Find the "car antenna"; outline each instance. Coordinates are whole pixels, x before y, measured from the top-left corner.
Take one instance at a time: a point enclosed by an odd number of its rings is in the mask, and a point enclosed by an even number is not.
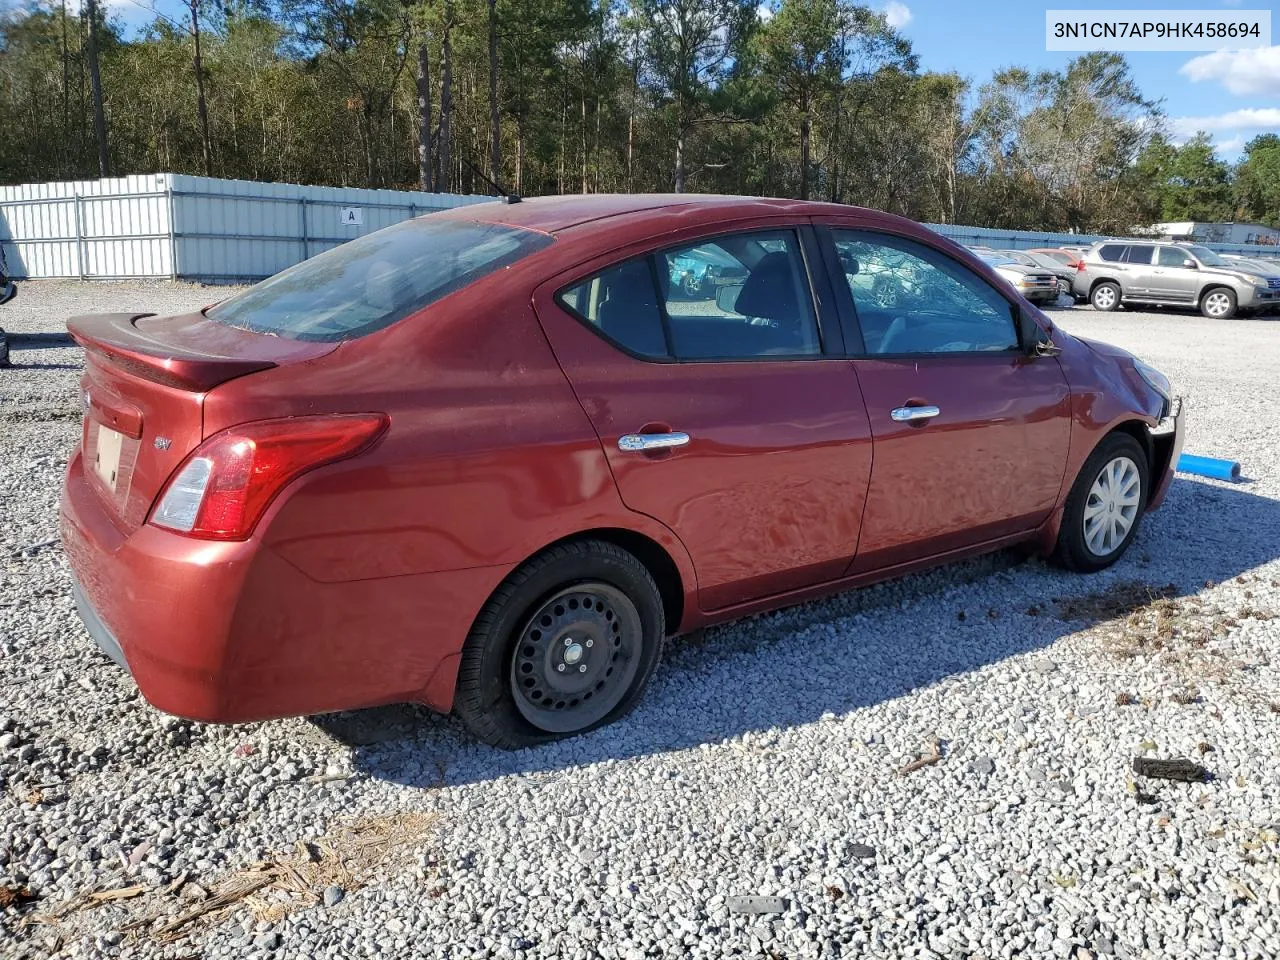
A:
[[[500,185],[480,170],[466,157],[462,156],[461,158],[464,164],[477,176],[492,188],[501,198],[503,203],[513,204],[522,202],[522,198],[518,195],[507,191]]]

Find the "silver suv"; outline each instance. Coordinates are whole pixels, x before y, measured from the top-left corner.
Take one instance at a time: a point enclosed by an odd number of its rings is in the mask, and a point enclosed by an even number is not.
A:
[[[1072,290],[1077,299],[1087,299],[1097,310],[1114,311],[1121,303],[1157,306],[1196,306],[1205,317],[1217,319],[1280,310],[1280,269],[1267,270],[1224,259],[1205,247],[1191,244],[1113,240],[1094,243],[1079,263]]]

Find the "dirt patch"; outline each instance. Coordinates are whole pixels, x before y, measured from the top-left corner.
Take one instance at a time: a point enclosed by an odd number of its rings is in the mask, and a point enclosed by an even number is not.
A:
[[[1099,593],[1057,601],[1058,619],[1084,621],[1092,624],[1116,619],[1138,613],[1160,601],[1169,601],[1178,596],[1179,590],[1175,585],[1156,586],[1136,581],[1123,581]]]
[[[275,922],[294,912],[321,903],[325,889],[334,885],[349,893],[368,884],[376,871],[384,876],[406,866],[410,855],[427,843],[438,819],[435,813],[411,811],[387,815],[362,817],[346,821],[320,839],[296,844],[294,848],[225,875],[203,887],[204,879],[183,875],[162,888],[147,890],[140,886],[87,891],[47,913],[31,917],[28,922],[49,925],[62,932],[74,924],[75,916],[113,902],[128,907],[118,931],[167,943],[178,941],[243,909],[259,920]]]

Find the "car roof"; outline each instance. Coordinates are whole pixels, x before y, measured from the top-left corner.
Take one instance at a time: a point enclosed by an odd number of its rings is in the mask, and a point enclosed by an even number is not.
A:
[[[504,224],[554,234],[596,221],[637,213],[665,213],[676,218],[697,221],[783,214],[816,215],[826,213],[848,216],[864,215],[875,219],[906,223],[910,222],[891,215],[846,205],[787,199],[700,194],[587,194],[526,198],[515,204],[499,201],[455,207],[432,215],[437,217]]]

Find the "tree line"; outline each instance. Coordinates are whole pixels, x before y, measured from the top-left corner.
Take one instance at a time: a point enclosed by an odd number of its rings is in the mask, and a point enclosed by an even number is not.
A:
[[[66,0],[36,0],[0,16],[0,183],[170,171],[255,180],[521,195],[616,191],[688,191],[801,197],[864,205],[926,221],[1113,234],[1155,220],[1250,220],[1280,225],[1280,137],[1255,137],[1234,166],[1217,157],[1207,136],[1172,144],[1162,108],[1139,90],[1122,55],[1084,54],[1059,72],[1005,68],[980,81],[924,69],[908,40],[874,8],[845,0],[776,0],[766,11],[754,0],[187,0],[182,16],[159,15],[131,36],[93,0],[68,8]]]

